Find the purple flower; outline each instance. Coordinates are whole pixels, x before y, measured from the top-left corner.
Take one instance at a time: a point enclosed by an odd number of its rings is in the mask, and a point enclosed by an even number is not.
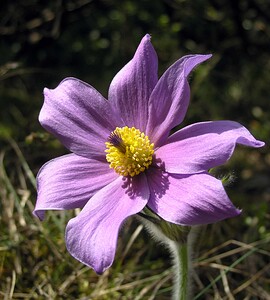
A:
[[[37,176],[38,196],[34,214],[43,220],[46,210],[61,210],[82,208],[81,212],[74,218],[69,221],[66,230],[66,242],[68,251],[77,259],[100,273],[110,267],[114,259],[119,229],[126,218],[143,210],[145,205],[166,221],[182,225],[193,225],[211,223],[237,215],[241,212],[231,203],[220,181],[209,174],[209,169],[225,163],[231,156],[237,144],[255,147],[262,147],[264,143],[255,139],[246,128],[235,122],[229,121],[211,121],[193,124],[178,131],[170,136],[170,131],[184,119],[189,103],[190,90],[187,78],[193,68],[211,57],[211,55],[188,55],[175,62],[158,81],[157,73],[158,63],[156,54],[150,42],[150,36],[146,35],[142,40],[133,58],[114,78],[110,86],[107,100],[91,86],[75,78],[68,78],[62,81],[58,87],[52,90],[44,89],[45,100],[39,116],[40,122],[45,129],[55,135],[72,153],[52,160],[44,165]]]

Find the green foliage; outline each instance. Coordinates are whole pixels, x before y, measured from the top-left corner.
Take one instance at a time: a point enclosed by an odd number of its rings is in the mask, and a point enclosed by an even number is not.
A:
[[[171,282],[170,262],[167,253],[149,239],[137,222],[130,220],[123,229],[119,243],[116,261],[111,269],[99,277],[92,271],[70,257],[65,248],[64,233],[66,223],[75,212],[48,213],[46,221],[42,224],[31,215],[35,200],[35,176],[44,162],[65,152],[59,142],[45,132],[36,121],[43,101],[42,91],[44,87],[54,88],[64,77],[74,76],[90,83],[106,96],[110,81],[119,69],[131,58],[138,43],[145,33],[150,33],[159,57],[160,74],[172,63],[182,55],[193,53],[213,53],[213,58],[198,68],[191,77],[191,105],[184,124],[206,120],[231,119],[240,122],[251,130],[257,138],[269,142],[270,130],[269,88],[270,66],[269,36],[270,32],[270,6],[268,0],[244,0],[240,1],[212,0],[162,0],[115,1],[111,0],[81,0],[53,1],[1,1],[0,8],[0,240],[0,298],[9,299],[169,299]],[[244,209],[240,217],[203,228],[196,244],[197,259],[194,264],[196,269],[194,292],[198,299],[246,299],[269,299],[270,291],[269,257],[270,155],[267,147],[261,150],[239,149],[229,164],[215,171],[215,175],[222,178],[231,173],[233,179],[226,188],[235,205]]]

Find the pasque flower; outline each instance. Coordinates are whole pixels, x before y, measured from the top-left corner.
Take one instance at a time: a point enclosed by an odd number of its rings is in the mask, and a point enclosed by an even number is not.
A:
[[[100,273],[110,267],[114,259],[119,229],[126,218],[142,211],[146,206],[164,220],[177,224],[189,226],[216,222],[220,220],[238,215],[240,211],[231,203],[220,181],[208,173],[209,169],[225,163],[231,156],[237,144],[260,148],[264,143],[255,139],[246,128],[238,123],[230,121],[211,121],[192,124],[170,135],[170,131],[184,119],[189,103],[190,91],[187,78],[192,69],[212,55],[189,55],[177,60],[158,80],[157,71],[158,66],[156,53],[150,42],[150,36],[146,35],[142,40],[132,60],[119,71],[110,84],[107,100],[91,86],[75,78],[66,78],[54,90],[44,89],[45,100],[39,116],[40,123],[48,131],[56,136],[72,153],[52,160],[44,165],[37,176],[38,196],[34,214],[42,220],[46,210],[63,210],[81,208],[80,213],[68,222],[66,230],[66,242],[68,251],[77,259]]]

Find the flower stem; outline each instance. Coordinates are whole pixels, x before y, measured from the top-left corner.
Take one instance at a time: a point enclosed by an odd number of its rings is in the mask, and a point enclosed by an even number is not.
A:
[[[174,276],[173,295],[172,300],[187,300],[189,295],[188,296],[189,276],[189,262],[188,247],[187,243],[183,244],[181,244],[178,242],[171,242],[170,245],[171,250],[173,258],[174,268],[174,272],[175,272]]]
[[[156,240],[162,244],[170,251],[173,262],[173,269],[174,273],[173,280],[173,289],[172,300],[187,300],[191,298],[189,287],[190,289],[190,273],[192,264],[190,263],[191,253],[190,253],[193,247],[194,237],[196,237],[196,232],[189,227],[185,226],[181,226],[174,224],[168,222],[157,217],[149,210],[145,210],[143,213],[138,214],[138,217],[144,225],[146,229],[151,235]]]

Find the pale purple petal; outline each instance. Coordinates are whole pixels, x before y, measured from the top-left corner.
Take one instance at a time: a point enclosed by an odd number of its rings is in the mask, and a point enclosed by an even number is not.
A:
[[[239,123],[231,121],[215,121],[211,122],[206,122],[198,123],[185,127],[169,137],[167,143],[155,151],[157,159],[161,160],[166,171],[170,173],[187,174],[202,172],[223,164],[230,158],[237,144],[253,147],[262,147],[264,143],[255,139],[247,129]]]
[[[99,274],[103,273],[106,269],[110,267],[113,262],[115,254],[119,229],[124,220],[131,215],[135,214],[142,210],[146,204],[149,197],[149,190],[145,176],[144,174],[132,178],[132,183],[120,177],[113,182],[102,189],[92,197],[77,217],[70,220],[67,226],[66,233],[66,242],[68,251],[78,260],[86,265],[91,267]]]
[[[221,181],[206,173],[203,173],[191,175],[174,175],[163,172],[159,169],[152,168],[148,177],[148,181],[150,190],[150,197],[148,205],[154,212],[167,221],[181,225],[186,225],[188,226],[212,223],[228,218],[236,216],[241,212],[233,206],[226,193],[222,185]]]
[[[123,126],[135,127],[144,132],[145,130],[148,117],[148,102],[151,93],[158,80],[157,73],[158,64],[156,53],[150,41],[150,35],[147,34],[142,40],[132,60],[120,70],[118,74],[114,78],[109,89],[109,100],[113,105],[121,117]]]
[[[190,90],[187,78],[192,69],[198,65],[211,57],[211,55],[189,55],[180,59],[171,66],[163,75],[159,80],[151,95],[149,105],[149,121],[147,125],[146,133],[155,144],[155,146],[160,146],[168,136],[171,129],[182,122],[185,116],[189,104]]]
[[[108,163],[103,163],[99,161],[78,156],[74,154],[70,154],[52,160],[45,164],[40,170],[37,176],[37,190],[38,196],[34,212],[34,215],[43,220],[46,210],[61,210],[78,208],[82,208],[87,202],[97,191],[113,181],[119,176],[110,168]]]
[[[100,159],[104,158],[105,142],[110,134],[115,128],[114,117],[119,117],[113,114],[109,102],[103,96],[92,87],[86,83],[74,78],[67,78],[60,83],[57,88],[52,90],[46,89],[44,91],[45,100],[39,116],[39,120],[41,124],[45,129],[53,134],[71,151],[79,155],[91,158],[96,158]]]

